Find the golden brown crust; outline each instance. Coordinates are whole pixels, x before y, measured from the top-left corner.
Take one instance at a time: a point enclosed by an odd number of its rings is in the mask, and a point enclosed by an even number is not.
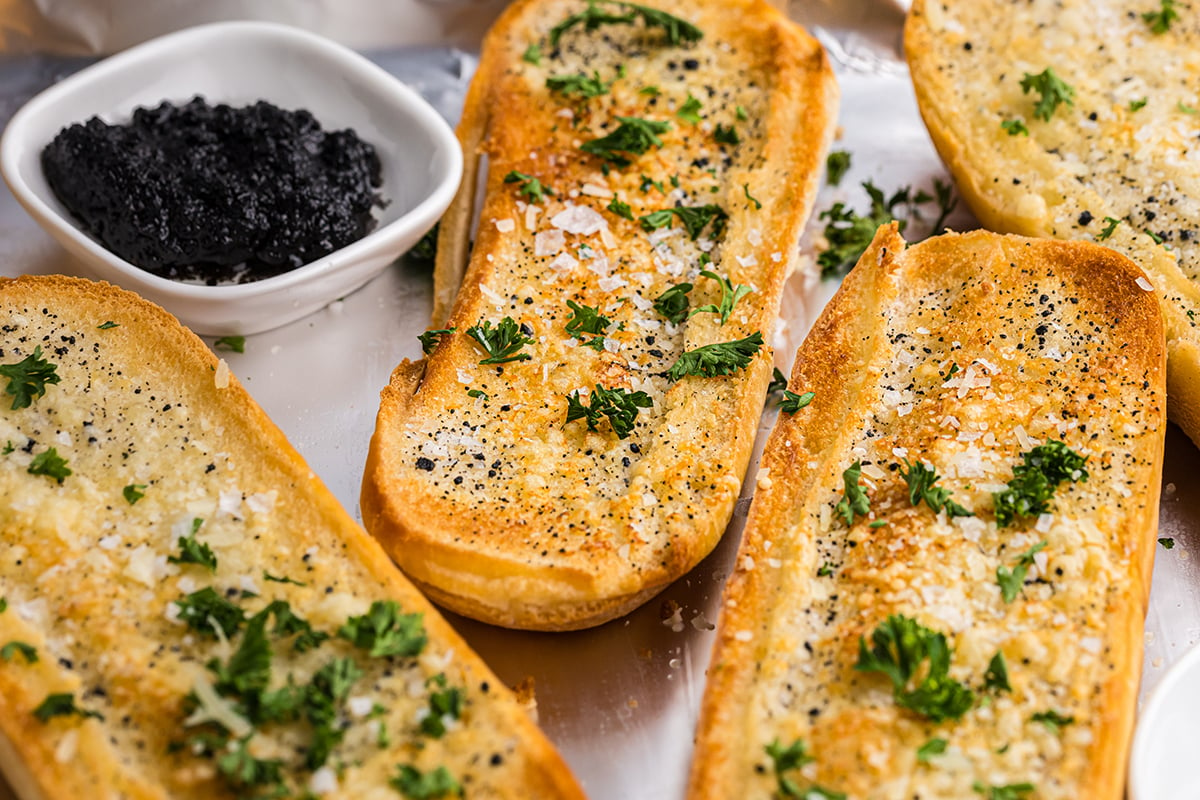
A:
[[[599,624],[636,607],[700,561],[720,539],[737,498],[770,370],[769,347],[764,345],[747,368],[729,376],[668,381],[664,374],[683,350],[760,333],[768,344],[799,234],[809,213],[835,118],[836,86],[821,46],[763,2],[748,0],[721,4],[663,3],[662,7],[693,22],[706,34],[698,44],[671,46],[641,24],[569,29],[556,49],[549,44],[550,28],[585,7],[574,0],[531,0],[512,4],[488,35],[459,134],[470,162],[487,155],[486,193],[471,257],[451,311],[442,312],[457,287],[476,183],[469,174],[443,230],[437,278],[434,326],[455,328],[425,361],[399,366],[383,394],[360,499],[365,523],[405,571],[439,603],[490,624],[557,631]],[[628,439],[619,439],[604,420],[591,432],[582,421],[565,424],[568,394],[596,386],[646,392],[652,401]],[[692,308],[721,300],[717,282],[697,275],[703,267],[753,288],[724,324],[706,312],[685,324],[669,325],[652,308],[652,300],[679,281],[693,282]],[[614,131],[616,115],[671,123],[656,145],[624,167],[582,153],[580,143]],[[482,321],[498,323],[507,316],[533,330],[528,361],[488,366],[464,331]],[[723,236],[711,224],[691,237],[676,220],[649,234],[637,219],[665,208],[713,204],[729,213]],[[592,350],[567,334],[568,300],[599,309],[612,323]],[[596,98],[569,98],[545,86],[548,77],[595,75],[606,86]],[[513,172],[535,177],[553,193],[521,195],[522,183],[503,180]],[[689,96],[699,102],[699,122],[680,115]],[[737,130],[738,146],[716,140],[718,126]],[[531,43],[541,44],[539,65],[522,58]],[[625,218],[609,207],[615,199],[631,207]]]
[[[0,616],[0,642],[21,641],[37,646],[38,662],[0,661],[0,740],[5,772],[24,799],[111,796],[146,798],[234,797],[239,792],[216,775],[211,761],[167,748],[197,731],[185,725],[184,698],[221,646],[171,619],[172,602],[209,584],[253,612],[270,599],[282,599],[317,628],[330,632],[375,600],[394,599],[406,613],[420,612],[429,641],[419,659],[389,659],[389,675],[376,674],[384,665],[334,637],[304,657],[275,641],[272,673],[278,682],[285,667],[302,686],[306,675],[332,653],[352,658],[372,683],[356,682],[352,691],[388,704],[382,718],[392,743],[382,748],[364,740],[366,722],[345,710],[346,740],[334,757],[352,763],[325,797],[360,796],[374,786],[385,790],[399,763],[445,764],[480,797],[583,797],[561,759],[481,660],[393,566],[378,544],[355,524],[257,405],[200,340],[158,307],[115,287],[60,276],[0,280],[0,321],[7,334],[0,363],[15,363],[40,344],[62,380],[27,408],[14,410],[0,402],[0,435],[17,449],[0,461],[0,539],[7,555],[0,565],[0,592],[9,606]],[[410,720],[427,699],[422,676],[440,672],[466,693],[460,726],[438,740],[416,733]],[[216,572],[166,561],[178,553],[173,537],[180,517],[202,519],[197,540],[210,543],[219,561]],[[47,694],[71,691],[80,707],[103,713],[104,721],[67,716],[41,722],[32,714]],[[73,471],[62,481],[29,472],[30,459],[53,445]],[[290,729],[268,724],[255,733],[256,747],[269,748]],[[121,495],[127,485],[140,486],[145,496],[131,503]],[[304,586],[267,581],[266,573],[298,579]],[[306,788],[307,772],[298,772],[299,792]]]
[[[715,798],[770,792],[776,778],[765,746],[803,739],[816,762],[787,777],[858,797],[972,797],[972,785],[1035,784],[1038,798],[1120,798],[1141,663],[1141,629],[1149,593],[1163,447],[1165,354],[1160,313],[1136,266],[1110,250],[1091,245],[974,233],[933,238],[906,250],[894,225],[882,229],[801,346],[790,382],[791,391],[816,393],[809,407],[781,416],[767,444],[737,566],[726,591],[698,732],[688,797]],[[960,718],[937,722],[897,707],[886,679],[854,670],[859,642],[890,614],[904,614],[947,636],[952,652],[950,676],[977,692],[977,703]],[[1048,514],[999,529],[994,520],[992,492],[1003,490],[1023,452],[1054,438],[1087,456],[1088,480],[1058,487]],[[946,490],[974,516],[952,518],[911,503],[902,473],[904,459],[933,466]],[[843,469],[861,461],[871,511],[848,528],[833,507],[843,496]],[[1005,603],[995,576],[1041,539],[1048,543],[1016,597]],[[996,651],[1006,657],[1011,692],[983,691],[984,673]],[[1029,719],[1047,710],[1075,718],[1056,734]],[[948,742],[946,754],[918,764],[916,750],[935,736]]]
[[[1164,34],[1154,36],[1145,20],[1122,3],[1077,0],[1046,5],[1003,0],[913,1],[905,29],[905,49],[920,110],[934,144],[976,217],[991,230],[1022,235],[1100,241],[1142,266],[1159,294],[1168,342],[1168,414],[1195,442],[1200,440],[1200,238],[1194,228],[1199,174],[1187,153],[1194,125],[1186,110],[1195,99],[1187,64],[1200,42],[1200,20],[1185,14]],[[1023,93],[1019,85],[1024,74],[1037,72],[1051,66],[1075,91],[1074,106],[1060,106],[1049,121],[1036,120],[1032,112],[1039,92]],[[999,126],[1014,118],[1025,121],[1029,135],[1009,135]]]

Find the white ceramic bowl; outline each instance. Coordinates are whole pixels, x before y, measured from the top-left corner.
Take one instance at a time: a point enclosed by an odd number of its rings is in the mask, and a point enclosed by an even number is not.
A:
[[[1131,751],[1129,769],[1129,800],[1194,800],[1200,797],[1200,770],[1196,762],[1200,737],[1200,645],[1194,647],[1169,669],[1159,682],[1140,714]]]
[[[257,333],[293,321],[358,288],[413,245],[435,224],[450,202],[461,178],[462,160],[459,144],[446,122],[418,94],[362,56],[311,33],[281,25],[252,22],[231,22],[196,27],[155,39],[104,60],[43,91],[15,114],[0,140],[0,170],[17,199],[36,220],[96,276],[130,289],[161,305],[199,333],[218,335]],[[63,127],[97,116],[109,123],[127,122],[136,106],[155,106],[165,100],[183,104],[198,94],[213,104],[248,105],[262,99],[288,110],[308,109],[326,131],[351,128],[376,148],[382,164],[381,195],[391,203],[377,212],[378,226],[365,237],[325,257],[284,274],[247,284],[208,286],[180,283],[151,274],[114,255],[82,229],[49,188],[40,165],[40,152]]]

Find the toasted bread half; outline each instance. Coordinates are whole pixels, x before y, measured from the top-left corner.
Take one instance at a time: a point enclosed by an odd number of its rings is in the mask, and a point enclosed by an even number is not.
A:
[[[782,412],[768,442],[734,574],[726,588],[690,779],[690,799],[762,796],[789,781],[797,796],[889,799],[993,797],[1120,798],[1141,666],[1142,630],[1152,568],[1165,420],[1163,329],[1157,302],[1143,273],[1125,257],[1101,246],[976,233],[936,237],[907,249],[894,224],[881,229],[798,351],[789,389],[799,409]]]
[[[0,443],[0,767],[23,800],[98,798],[218,798],[316,795],[341,798],[454,796],[458,786],[470,797],[583,797],[561,759],[507,690],[346,513],[229,372],[198,339],[158,307],[115,287],[60,276],[0,281]]]
[[[425,338],[427,359],[400,364],[384,392],[360,496],[364,522],[408,575],[437,602],[466,615],[502,626],[554,630],[593,626],[633,609],[692,567],[713,548],[727,525],[747,465],[771,367],[770,348],[781,292],[812,204],[835,118],[836,86],[821,46],[763,1],[584,4],[581,0],[528,0],[512,4],[487,37],[459,131],[469,166],[460,195],[444,220],[435,281],[434,331]],[[483,203],[468,264],[466,246],[481,155],[487,158]]]
[[[1137,7],[1112,0],[1033,3],[1010,0],[914,0],[906,25],[905,48],[921,113],[935,145],[965,199],[983,224],[993,230],[1024,235],[1097,241],[1128,256],[1145,270],[1161,301],[1168,344],[1168,412],[1193,440],[1200,443],[1200,318],[1200,162],[1194,157],[1200,125],[1193,61],[1200,44],[1200,16],[1176,6],[1174,17],[1156,2]],[[1046,85],[1045,70],[1068,87]]]

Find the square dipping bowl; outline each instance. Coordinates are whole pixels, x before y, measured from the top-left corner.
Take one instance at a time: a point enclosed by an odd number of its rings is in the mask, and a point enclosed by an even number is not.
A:
[[[96,277],[110,281],[163,306],[198,333],[216,336],[257,333],[292,322],[359,288],[412,246],[435,224],[454,197],[462,172],[461,150],[452,129],[420,95],[365,58],[320,36],[283,25],[254,22],[229,22],[195,27],[146,42],[88,67],[37,95],[15,114],[0,140],[0,170],[21,205]],[[164,279],[117,256],[86,232],[50,189],[41,166],[41,151],[64,128],[96,116],[111,124],[127,124],[136,107],[154,107],[166,100],[183,105],[199,94],[211,105],[247,106],[262,99],[286,110],[309,110],[325,132],[350,128],[375,148],[382,166],[380,193],[389,205],[375,211],[377,226],[364,237],[324,257],[283,274],[248,283],[209,286]]]

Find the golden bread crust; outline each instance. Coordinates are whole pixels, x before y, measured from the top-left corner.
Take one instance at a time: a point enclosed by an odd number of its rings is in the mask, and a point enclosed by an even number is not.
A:
[[[771,792],[776,777],[765,747],[803,739],[815,761],[787,777],[859,798],[960,798],[973,796],[974,787],[1032,783],[1039,798],[1120,798],[1141,664],[1142,629],[1152,571],[1165,418],[1165,353],[1160,312],[1140,270],[1120,254],[1094,245],[979,233],[940,236],[908,248],[893,225],[882,228],[801,346],[790,381],[791,392],[815,392],[810,406],[780,417],[768,441],[734,575],[726,587],[690,779],[689,798],[719,798]],[[976,692],[976,700],[961,718],[936,721],[899,706],[883,676],[855,670],[860,640],[895,613],[946,635],[952,653],[948,675]],[[1087,480],[1058,486],[1047,513],[998,528],[992,493],[1004,490],[1024,451],[1056,439],[1086,457]],[[952,499],[974,514],[954,517],[911,502],[904,475],[906,461],[934,467]],[[870,511],[849,526],[834,508],[844,495],[843,470],[860,461]],[[997,575],[1042,540],[1046,543],[1010,602],[1003,598]],[[982,688],[995,653],[1004,655],[1011,692]],[[946,740],[946,752],[923,765],[917,749],[936,737]],[[1074,718],[1056,732],[1031,718],[1047,711]]]
[[[1146,20],[1123,3],[1073,0],[1057,3],[1029,3],[1012,0],[958,0],[954,2],[914,0],[907,20],[904,45],[920,110],[937,150],[974,213],[986,227],[999,232],[1101,242],[1132,259],[1146,271],[1160,298],[1168,343],[1169,416],[1200,443],[1200,233],[1194,226],[1200,215],[1200,169],[1188,153],[1197,133],[1196,116],[1187,112],[1196,101],[1190,64],[1200,43],[1200,19],[1184,13],[1163,34],[1154,34]],[[1038,91],[1022,92],[1021,79],[1050,67],[1074,90],[1073,106],[1060,105],[1047,121],[1034,117]],[[1000,124],[1021,119],[1029,134],[1009,135]]]
[[[488,35],[459,132],[469,163],[486,154],[485,196],[469,264],[464,267],[476,179],[473,162],[441,232],[433,326],[456,328],[421,362],[400,364],[383,394],[360,499],[365,524],[399,564],[436,602],[483,621],[510,627],[556,630],[593,626],[633,609],[699,562],[719,541],[738,495],[771,367],[769,347],[782,289],[811,206],[836,115],[836,88],[826,56],[814,40],[760,0],[708,4],[672,2],[660,6],[703,30],[699,43],[671,45],[641,23],[569,28],[555,47],[549,44],[551,27],[586,8],[575,0],[532,0],[511,5]],[[604,420],[591,432],[582,421],[565,422],[568,394],[598,386],[645,392],[651,400],[628,439],[618,438]],[[766,342],[746,368],[726,376],[669,381],[664,374],[684,350],[746,337],[760,332]],[[752,288],[724,323],[708,312],[674,326],[652,309],[652,301],[674,284],[690,281],[692,309],[721,300],[718,282],[698,275],[702,268]],[[643,155],[626,152],[628,167],[582,152],[581,143],[615,131],[618,116],[670,123]],[[481,351],[465,332],[483,320],[496,324],[506,316],[528,327],[527,361],[481,366]],[[672,207],[716,204],[729,215],[722,236],[712,224],[689,234],[677,219],[649,232],[638,219]],[[593,349],[569,335],[567,300],[596,308],[612,323]],[[594,98],[569,97],[546,87],[548,77],[593,76],[605,86]],[[538,179],[549,192],[523,194],[514,173]],[[734,129],[737,146],[715,139],[719,127]],[[542,48],[536,64],[524,56],[535,42]]]
[[[293,612],[329,635],[376,600],[395,600],[405,613],[421,613],[428,642],[418,657],[373,658],[336,635],[304,654],[272,635],[272,688],[293,677],[299,686],[333,655],[354,660],[363,678],[352,681],[350,706],[379,703],[369,719],[338,705],[338,724],[346,730],[328,762],[345,764],[325,798],[395,795],[388,783],[402,762],[426,771],[443,765],[477,797],[583,797],[560,757],[481,660],[393,566],[378,544],[351,519],[237,381],[198,338],[161,309],[117,287],[64,277],[27,277],[0,281],[0,324],[5,332],[0,363],[16,363],[40,347],[60,378],[27,408],[11,409],[7,393],[0,404],[0,440],[12,446],[0,462],[0,594],[9,606],[0,615],[0,644],[17,641],[36,647],[38,661],[0,660],[0,761],[22,798],[225,798],[245,793],[219,775],[212,758],[169,747],[206,728],[188,724],[188,693],[213,677],[204,665],[214,658],[223,663],[240,640],[231,634],[229,646],[194,631],[178,618],[176,600],[210,586],[252,614],[272,600],[286,600]],[[252,736],[255,758],[280,757],[292,792],[303,793],[313,773],[298,763],[308,747],[300,723],[267,723]],[[414,720],[430,702],[430,679],[439,674],[465,694],[460,718],[440,739],[420,733]],[[41,721],[32,713],[49,694],[70,692],[79,708],[103,714],[104,720],[68,715]],[[168,561],[182,553],[177,541],[189,530],[216,555],[216,570]],[[71,471],[61,482],[37,471],[33,460],[52,446]],[[387,730],[381,745],[366,732],[371,726]],[[130,501],[126,486],[143,494]]]

